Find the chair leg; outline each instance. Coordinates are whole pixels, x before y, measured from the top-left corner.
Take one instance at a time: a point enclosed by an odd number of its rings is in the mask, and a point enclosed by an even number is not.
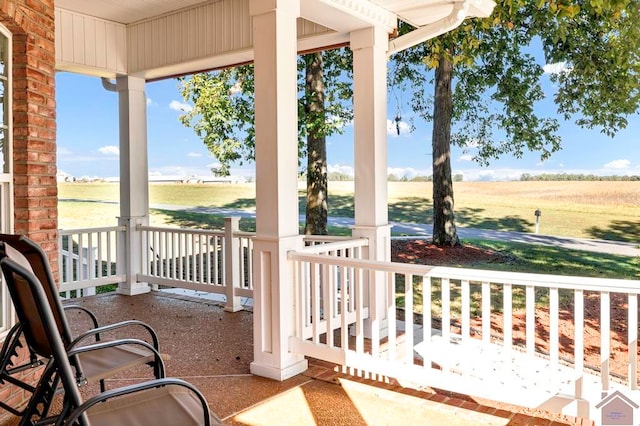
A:
[[[35,421],[42,419],[47,416],[56,393],[56,390],[60,382],[54,362],[50,361],[44,370],[41,377],[29,402],[23,413],[19,426],[23,426],[31,425]]]
[[[21,347],[23,346],[19,339],[19,338],[22,333],[22,327],[20,323],[17,323],[10,329],[4,342],[2,348],[0,363],[0,371],[4,372],[8,368],[13,365],[11,359],[17,355],[17,348]]]
[[[14,366],[15,359],[18,355],[18,349],[24,347],[24,345],[21,340],[23,328],[20,323],[16,323],[8,333],[2,347],[2,351],[0,357],[0,384],[9,383],[18,387],[30,393],[35,392],[35,387],[30,384],[20,380],[14,376],[17,373],[43,365],[43,363],[29,347],[29,361],[18,366]],[[17,416],[22,416],[25,410],[19,410],[18,408],[11,406],[3,401],[0,401],[0,407],[8,411]]]

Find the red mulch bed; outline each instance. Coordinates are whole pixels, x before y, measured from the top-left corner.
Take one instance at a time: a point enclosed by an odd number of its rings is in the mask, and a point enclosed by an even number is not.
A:
[[[504,260],[504,255],[489,249],[481,248],[466,244],[453,247],[448,246],[440,247],[434,245],[427,239],[406,240],[393,239],[391,245],[391,259],[395,262],[436,265],[439,266],[445,266],[462,265],[467,266],[475,264],[479,262],[499,262]]]
[[[422,238],[414,240],[393,240],[391,245],[392,261],[397,262],[446,266],[472,267],[479,263],[496,262],[513,262],[513,258],[508,255],[466,244],[456,247],[439,247]],[[610,368],[613,373],[622,376],[627,376],[627,295],[611,294],[611,347]],[[600,365],[600,334],[599,330],[600,312],[600,295],[595,293],[585,293],[584,304],[585,330],[584,334],[585,364],[595,369]],[[561,358],[572,361],[574,348],[573,303],[560,306],[559,321],[559,335]],[[536,308],[536,348],[545,354],[549,349],[549,307]],[[513,334],[514,344],[525,344],[525,312],[513,310]],[[503,315],[494,311],[491,316],[492,328],[499,335],[503,326]],[[481,329],[481,317],[471,319],[471,326]]]

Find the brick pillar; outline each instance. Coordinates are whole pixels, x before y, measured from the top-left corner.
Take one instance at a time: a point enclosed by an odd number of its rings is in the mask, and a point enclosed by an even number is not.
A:
[[[57,276],[57,203],[56,158],[54,13],[54,0],[2,0],[0,4],[0,21],[12,34],[13,62],[13,162],[14,184],[14,229],[16,233],[25,234],[40,244],[49,255],[53,271]],[[28,396],[14,386],[0,386],[0,394],[3,400],[18,404]],[[36,382],[37,375],[33,370],[25,373],[24,378]],[[3,410],[0,414],[0,424],[7,415]],[[19,358],[26,359],[26,350]]]
[[[57,210],[55,89],[54,10],[53,0],[9,0],[0,3],[2,22],[13,34],[13,152],[15,219],[15,232],[27,235],[40,244],[49,255],[53,270],[57,272]]]
[[[42,245],[51,257],[52,266],[57,270],[57,214],[55,77],[54,0],[5,0],[0,3],[0,21],[13,35],[13,152],[15,229],[16,233],[26,234]]]

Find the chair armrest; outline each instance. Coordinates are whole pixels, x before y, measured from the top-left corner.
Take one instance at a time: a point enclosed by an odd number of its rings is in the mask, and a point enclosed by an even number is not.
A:
[[[91,336],[96,336],[96,340],[99,341],[99,334],[103,332],[111,331],[122,328],[132,326],[138,326],[146,329],[151,337],[153,346],[157,350],[159,350],[159,340],[156,332],[150,325],[138,320],[129,320],[107,325],[89,330],[79,335],[68,345],[67,350],[76,346],[82,340]]]
[[[97,318],[93,312],[88,309],[78,305],[63,305],[63,308],[65,311],[75,309],[73,310],[78,310],[86,314],[91,320],[93,324],[92,328],[98,328],[99,324]]]
[[[172,378],[165,378],[140,383],[106,391],[87,400],[74,410],[65,420],[65,424],[71,425],[78,421],[84,412],[93,406],[112,398],[136,393],[141,391],[164,386],[180,386],[186,388],[196,396],[202,405],[204,417],[204,425],[211,426],[211,414],[206,400],[200,391],[192,384],[180,379]]]

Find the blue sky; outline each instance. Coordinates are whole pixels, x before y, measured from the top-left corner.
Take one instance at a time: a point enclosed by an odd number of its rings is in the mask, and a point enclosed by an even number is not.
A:
[[[58,73],[56,77],[57,91],[57,113],[58,171],[77,177],[118,177],[118,125],[117,94],[103,89],[100,79],[67,73]],[[492,161],[489,167],[481,167],[470,160],[471,156],[454,147],[452,151],[452,172],[463,174],[465,181],[518,179],[522,173],[591,173],[599,175],[640,175],[640,114],[629,118],[629,125],[612,139],[594,130],[584,130],[567,121],[561,124],[560,134],[564,148],[542,164],[538,153],[527,153],[520,159],[506,157]],[[147,83],[149,167],[150,174],[169,176],[210,175],[210,170],[217,161],[209,155],[203,143],[192,130],[183,126],[178,119],[183,105],[176,79]],[[417,129],[412,133],[403,131],[398,137],[394,124],[388,128],[388,172],[400,176],[431,175],[431,128],[429,123],[417,123]],[[349,126],[343,135],[332,137],[328,142],[328,156],[329,170],[353,174],[353,130]],[[253,164],[231,169],[232,176],[253,176]],[[390,123],[396,112],[396,99],[392,94],[389,98],[388,113]],[[553,102],[549,99],[541,107],[546,114],[554,115]],[[410,117],[411,111],[400,110],[401,117]],[[550,95],[553,89],[548,82],[545,88]]]

